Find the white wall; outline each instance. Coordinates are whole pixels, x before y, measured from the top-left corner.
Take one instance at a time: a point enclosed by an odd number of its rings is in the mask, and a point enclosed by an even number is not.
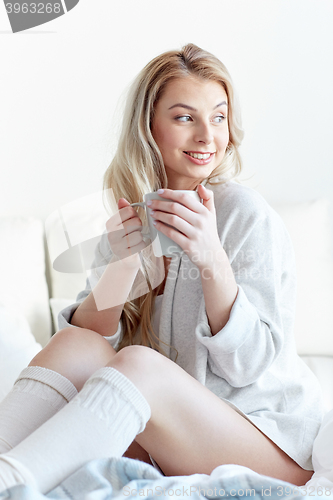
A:
[[[242,150],[247,184],[256,188],[271,201],[292,201],[328,197],[333,201],[333,68],[333,2],[329,0],[129,0],[115,2],[111,0],[80,0],[79,4],[65,16],[26,32],[12,34],[4,8],[0,6],[0,215],[25,214],[46,217],[63,204],[101,189],[102,175],[110,161],[118,122],[117,103],[130,81],[151,58],[163,51],[192,42],[214,53],[225,63],[232,75],[240,97],[246,134]]]

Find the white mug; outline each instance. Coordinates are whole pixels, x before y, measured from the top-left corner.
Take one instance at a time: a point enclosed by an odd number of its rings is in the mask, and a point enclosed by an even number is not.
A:
[[[161,232],[157,230],[153,223],[153,219],[150,213],[151,209],[146,205],[147,201],[154,199],[164,201],[175,201],[159,196],[156,192],[152,192],[144,195],[144,202],[132,203],[131,205],[132,207],[139,206],[145,208],[147,216],[148,224],[149,224],[150,238],[152,242],[153,250],[156,257],[160,257],[163,255],[166,257],[173,257],[175,253],[183,253],[183,249],[171,239]],[[178,193],[185,193],[193,197],[201,202],[201,200],[197,192],[192,190],[179,190]]]

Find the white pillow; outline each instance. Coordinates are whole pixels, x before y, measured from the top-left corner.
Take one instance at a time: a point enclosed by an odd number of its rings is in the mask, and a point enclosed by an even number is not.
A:
[[[2,217],[0,221],[0,275],[1,279],[0,294],[0,303],[21,311],[29,323],[32,332],[36,339],[42,346],[46,345],[51,336],[51,317],[49,303],[48,291],[45,274],[45,261],[43,227],[42,222],[34,218],[14,217]]]
[[[272,205],[282,218],[291,237],[295,251],[297,275],[297,297],[295,327],[294,329],[298,353],[304,355],[333,355],[333,317],[332,313],[333,297],[333,251],[328,200],[323,199],[315,201],[290,204]]]
[[[37,342],[32,334],[28,323],[24,316],[16,309],[0,304],[0,402],[10,390],[21,371],[26,367],[37,353],[42,349],[41,345]]]
[[[58,321],[58,316],[61,310],[75,303],[76,301],[75,299],[59,298],[50,298],[50,303],[55,331],[57,332],[59,328]]]
[[[316,376],[321,386],[322,391],[323,395],[323,402],[325,414],[333,408],[333,392],[332,388],[333,374],[333,357],[325,356],[301,356],[303,360],[313,372]]]

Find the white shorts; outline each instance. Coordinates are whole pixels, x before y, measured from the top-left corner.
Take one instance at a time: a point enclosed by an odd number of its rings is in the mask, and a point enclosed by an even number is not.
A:
[[[149,457],[152,463],[153,467],[159,471],[163,476],[165,476],[163,472],[158,465],[151,455],[149,453]]]

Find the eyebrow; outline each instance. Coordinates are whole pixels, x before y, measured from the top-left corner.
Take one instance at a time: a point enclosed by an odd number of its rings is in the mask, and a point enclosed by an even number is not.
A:
[[[170,107],[169,110],[174,108],[176,107],[180,107],[193,111],[197,111],[197,109],[185,104],[181,103],[177,103]],[[227,107],[227,103],[228,102],[224,101],[218,104],[213,108],[214,110],[219,107],[223,105],[226,105]]]

